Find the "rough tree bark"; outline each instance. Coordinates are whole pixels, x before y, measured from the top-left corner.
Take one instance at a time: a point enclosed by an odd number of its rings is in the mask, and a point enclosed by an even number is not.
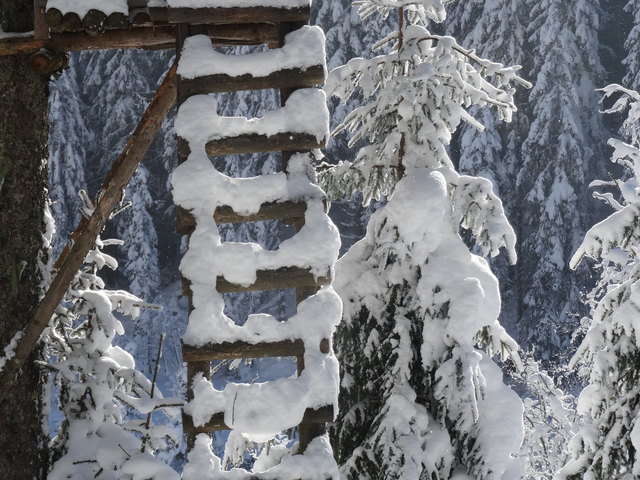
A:
[[[23,327],[32,316],[38,301],[41,278],[37,260],[42,248],[43,214],[46,197],[47,175],[47,79],[34,74],[27,65],[27,56],[0,57],[0,356],[4,355],[3,349],[17,331]],[[42,378],[40,370],[33,361],[39,353],[34,352],[24,368],[17,385],[0,408],[0,476],[14,480],[46,479],[47,462],[46,439],[43,433],[41,407]],[[29,31],[33,29],[33,3],[28,0],[0,0],[0,25],[4,31]]]

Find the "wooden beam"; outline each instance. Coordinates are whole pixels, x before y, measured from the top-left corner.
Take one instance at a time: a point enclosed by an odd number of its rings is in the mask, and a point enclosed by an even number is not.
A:
[[[183,345],[182,350],[182,357],[184,362],[208,361],[228,359],[255,358],[278,357],[287,357],[300,355],[304,354],[304,342],[301,340],[283,340],[285,341],[254,343],[240,342],[226,342],[215,344],[208,344],[201,347],[196,347],[188,345]]]
[[[263,152],[288,151],[306,151],[323,148],[326,143],[326,138],[319,142],[314,135],[305,133],[283,132],[271,136],[252,134],[243,135],[235,137],[227,137],[211,141],[206,144],[206,151],[209,156],[214,156]]]
[[[257,77],[248,74],[237,76],[232,76],[221,74],[200,77],[193,79],[181,79],[181,94],[185,98],[193,95],[224,92],[267,89],[280,89],[293,87],[300,88],[315,87],[324,83],[324,65],[316,65],[303,70],[296,68],[286,69],[277,71],[265,76]]]
[[[67,245],[56,262],[57,272],[41,301],[32,319],[25,328],[15,350],[15,355],[0,372],[0,402],[10,392],[18,377],[20,368],[36,345],[41,335],[59,304],[78,270],[82,265],[87,255],[111,214],[121,200],[122,193],[160,128],[163,120],[176,101],[177,72],[175,63],[169,70],[143,115],[135,130],[103,182],[98,194],[95,209],[90,217],[81,220]]]
[[[66,53],[55,52],[42,48],[37,52],[30,56],[28,62],[30,67],[38,74],[50,74],[57,71],[59,72],[68,67],[68,63],[69,59]]]
[[[246,215],[241,215],[237,213],[229,206],[223,206],[217,207],[213,216],[217,224],[230,223],[240,223],[282,219],[283,220],[290,220],[304,217],[307,208],[305,202],[269,202],[262,205],[257,213]],[[191,234],[195,228],[195,219],[190,212],[180,207],[176,207],[176,221],[178,233],[185,234]]]
[[[0,56],[5,56],[21,54],[32,54],[43,48],[62,52],[92,50],[141,48],[154,50],[175,48],[175,26],[151,26],[145,27],[136,27],[124,30],[109,30],[94,37],[90,36],[83,32],[50,33],[50,39],[36,39],[32,36],[7,38],[0,38]],[[214,45],[219,46],[252,45],[267,43],[277,36],[277,30],[275,25],[265,24],[247,24],[235,25],[231,24],[210,28],[208,33]]]
[[[216,24],[214,25],[233,23],[259,23],[263,22],[267,23],[290,22],[300,21],[307,22],[310,17],[310,10],[309,6],[294,8],[262,7],[253,6],[255,7],[236,7],[226,8],[222,7],[214,8],[169,8],[165,10],[168,12],[167,21],[171,23],[210,24]]]
[[[182,418],[183,422],[183,431],[190,434],[207,433],[223,430],[231,430],[224,422],[224,414],[220,413],[213,416],[209,422],[203,426],[196,427],[193,423],[192,417],[183,412]],[[300,425],[319,424],[323,424],[327,422],[332,422],[334,417],[332,404],[315,409],[307,409],[304,414],[303,418]]]
[[[331,278],[329,274],[317,277],[312,274],[309,270],[297,267],[286,267],[275,270],[261,270],[257,271],[257,279],[253,284],[246,286],[235,284],[227,281],[224,277],[218,276],[216,282],[216,290],[220,293],[245,292],[260,290],[274,290],[290,288],[311,287],[319,287],[330,284]]]
[[[216,25],[207,25],[208,35],[212,40],[214,45],[258,45],[271,42],[280,35],[277,25],[270,23],[255,22],[255,23]],[[241,41],[245,43],[238,43]],[[254,43],[247,43],[250,41]]]

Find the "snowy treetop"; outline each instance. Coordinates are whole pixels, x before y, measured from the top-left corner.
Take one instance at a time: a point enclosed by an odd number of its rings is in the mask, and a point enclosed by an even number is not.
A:
[[[358,7],[358,13],[363,19],[376,12],[384,18],[386,18],[392,10],[403,8],[409,13],[410,19],[421,22],[426,24],[429,19],[439,23],[444,21],[446,17],[445,5],[454,0],[355,0],[353,5]]]
[[[344,102],[360,92],[369,103],[353,110],[336,129],[334,134],[346,129],[350,134],[349,147],[365,140],[368,144],[360,149],[355,160],[322,174],[322,180],[331,195],[335,189],[331,184],[340,184],[343,193],[351,194],[356,190],[362,191],[367,202],[391,191],[397,179],[396,173],[388,170],[408,168],[452,168],[447,148],[460,124],[464,122],[482,131],[483,127],[468,111],[473,106],[495,106],[502,120],[509,121],[517,109],[514,103],[515,85],[530,87],[529,83],[518,76],[519,66],[507,67],[480,57],[473,51],[459,45],[454,38],[432,34],[424,25],[410,24],[393,32],[378,42],[374,49],[390,48],[390,52],[370,59],[356,58],[330,72],[325,88],[328,95],[336,96]]]

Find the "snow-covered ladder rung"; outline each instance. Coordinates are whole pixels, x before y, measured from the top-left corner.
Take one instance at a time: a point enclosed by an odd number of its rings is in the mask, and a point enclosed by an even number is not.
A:
[[[227,281],[224,277],[218,276],[216,280],[216,290],[221,293],[247,292],[261,290],[275,290],[291,288],[302,288],[304,289],[313,288],[317,289],[331,283],[331,276],[329,271],[322,275],[316,275],[309,269],[297,267],[283,267],[275,270],[258,270],[256,273],[256,281],[248,285],[243,285],[237,284]],[[183,277],[182,279],[183,283],[182,288],[184,295],[191,297],[189,281]]]
[[[194,35],[186,38],[181,52],[178,70],[180,78],[180,95],[183,100],[193,95],[246,90],[279,89],[295,89],[315,87],[324,84],[326,71],[325,58],[325,36],[320,28],[305,25],[295,30],[291,31],[284,36],[284,44],[278,48],[272,48],[264,51],[237,55],[226,54],[213,48],[211,40],[208,35]],[[278,28],[281,35],[289,29],[279,24]]]
[[[315,136],[307,133],[289,132],[281,132],[270,136],[254,134],[247,134],[238,136],[221,138],[211,141],[206,144],[206,152],[211,157],[224,155],[243,154],[262,152],[291,151],[306,151],[324,148],[327,139],[326,137],[319,141]]]
[[[254,222],[269,220],[283,220],[291,222],[297,219],[303,219],[307,208],[306,202],[300,201],[286,201],[284,202],[268,202],[263,204],[257,212],[245,215],[237,213],[229,206],[223,206],[217,207],[213,215],[214,219],[217,224]],[[190,212],[180,207],[176,207],[176,215],[177,231],[182,234],[189,234],[194,231],[196,224],[195,219]]]
[[[256,281],[250,285],[241,285],[229,282],[224,277],[217,277],[216,290],[220,293],[247,292],[258,290],[273,290],[291,288],[320,288],[331,283],[330,271],[323,275],[317,276],[308,269],[296,267],[284,267],[276,270],[260,270],[256,272],[257,276]]]
[[[265,76],[255,76],[248,74],[233,77],[225,74],[220,74],[181,80],[181,93],[184,98],[198,94],[203,94],[252,90],[298,88],[302,87],[309,88],[324,84],[324,65],[316,65],[306,69],[294,68],[280,70]]]
[[[183,431],[190,434],[207,433],[223,430],[232,430],[224,423],[224,413],[215,414],[205,425],[196,427],[193,423],[192,418],[184,412],[182,416],[183,426]],[[328,422],[332,422],[334,418],[333,405],[327,405],[316,409],[307,409],[299,425],[323,424]]]
[[[225,342],[214,344],[209,344],[198,347],[187,345],[182,345],[182,354],[184,362],[211,361],[229,359],[258,358],[300,356],[304,354],[304,342],[299,339],[297,340],[284,340],[275,342],[255,343],[251,343],[238,341],[234,342]]]
[[[203,345],[198,347],[187,345],[182,345],[182,354],[184,362],[197,362],[221,360],[227,360],[248,358],[299,357],[304,356],[304,342],[301,338],[294,340],[288,340],[254,343],[250,343],[242,341],[216,343]],[[319,350],[323,353],[327,354],[330,350],[330,343],[329,339],[323,339],[320,343]]]

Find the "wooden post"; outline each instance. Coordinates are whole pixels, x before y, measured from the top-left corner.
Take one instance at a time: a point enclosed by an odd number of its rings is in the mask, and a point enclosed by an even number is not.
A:
[[[311,441],[315,438],[326,433],[326,425],[323,423],[306,423],[298,425],[299,441],[299,453],[303,453]],[[278,24],[280,37],[278,43],[269,45],[270,48],[282,47],[284,44],[284,37],[288,33],[302,27],[307,22],[282,22]],[[318,291],[318,287],[301,287],[296,288],[296,302],[299,303]],[[280,100],[282,107],[295,88],[284,88],[280,90]],[[284,172],[288,171],[288,163],[293,152],[291,151],[282,151],[282,161]],[[298,376],[304,369],[304,355],[297,355],[296,359]],[[304,218],[300,218],[298,221],[294,222],[294,226],[296,233],[300,230],[304,224]],[[330,343],[323,340],[324,344],[320,347],[328,353],[328,347],[330,347]],[[304,148],[293,148],[293,150],[304,150]]]
[[[98,194],[94,212],[91,217],[82,219],[56,263],[58,271],[41,301],[32,319],[25,328],[16,348],[15,355],[0,372],[0,403],[11,390],[18,378],[20,369],[29,354],[37,344],[52,315],[62,299],[77,271],[83,263],[86,256],[115,208],[121,200],[122,193],[157,133],[164,119],[175,102],[176,96],[176,67],[175,63],[169,70],[121,154],[115,162],[104,181]]]
[[[48,26],[45,12],[46,0],[34,0],[34,40],[46,40],[49,34],[49,30]]]

